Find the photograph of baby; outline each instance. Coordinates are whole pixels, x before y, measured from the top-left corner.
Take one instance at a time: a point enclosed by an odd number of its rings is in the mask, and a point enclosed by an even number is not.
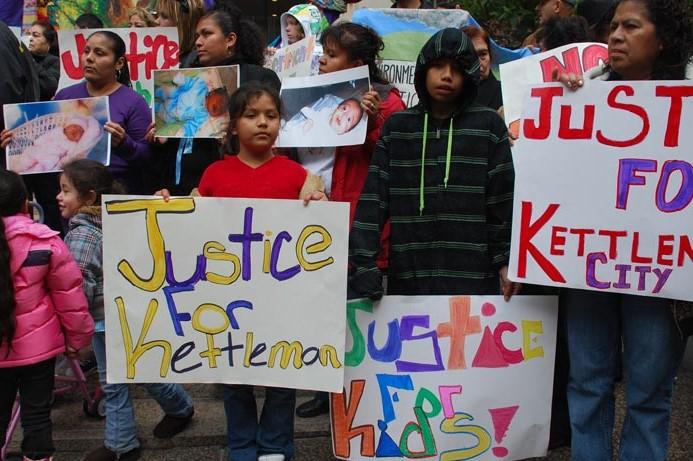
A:
[[[239,66],[221,66],[203,68],[154,71],[154,102],[153,106],[156,136],[166,138],[222,138],[226,133],[229,121],[228,106],[229,98],[239,86]]]
[[[282,81],[281,97],[283,108],[281,127],[277,143],[278,147],[332,147],[362,144],[365,140],[368,121],[361,104],[362,95],[367,92],[370,86],[367,65],[352,69],[309,77],[287,78]]]
[[[13,132],[12,139],[6,150],[6,160],[7,168],[20,174],[55,172],[61,171],[64,165],[72,160],[87,158],[109,165],[110,159],[110,135],[103,128],[109,117],[108,96],[91,98],[5,105],[4,110],[5,126]]]

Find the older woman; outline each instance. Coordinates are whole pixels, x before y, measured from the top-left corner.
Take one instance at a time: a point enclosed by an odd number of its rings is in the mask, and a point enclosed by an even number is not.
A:
[[[129,27],[135,28],[154,27],[158,25],[158,22],[151,13],[144,8],[140,7],[136,7],[128,10],[128,23]]]
[[[480,80],[477,95],[475,103],[497,110],[503,105],[500,82],[495,77],[492,71],[492,56],[489,35],[485,30],[475,26],[467,26],[461,29],[471,40],[480,63]]]
[[[671,308],[671,299],[577,290],[566,290],[564,296],[571,367],[568,394],[572,432],[572,460],[607,461],[612,460],[612,436],[614,424],[614,380],[620,339],[623,344],[627,409],[620,442],[620,460],[665,461],[667,452],[673,382],[682,356],[684,342],[676,326]],[[592,77],[607,80],[685,80],[686,67],[693,55],[693,16],[691,4],[686,0],[620,0],[611,22],[608,44],[609,64],[591,72]],[[568,74],[560,78],[569,87],[577,90],[582,84],[582,76]]]
[[[50,23],[43,21],[35,21],[32,25],[30,30],[29,49],[36,64],[39,78],[40,94],[40,99],[43,101],[50,100],[54,95],[57,89],[60,76],[60,67],[59,58],[50,53],[52,47],[57,46],[57,34],[54,28]]]

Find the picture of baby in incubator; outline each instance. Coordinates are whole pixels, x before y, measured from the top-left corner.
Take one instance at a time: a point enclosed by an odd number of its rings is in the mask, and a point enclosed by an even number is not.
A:
[[[54,172],[61,171],[64,165],[70,161],[87,157],[108,165],[110,155],[110,142],[103,126],[108,119],[108,101],[106,97],[78,100],[20,104],[5,107],[6,126],[13,126],[8,119],[26,119],[27,121],[12,128],[13,134],[12,139],[7,148],[7,169],[23,174]]]
[[[154,71],[154,108],[156,137],[221,138],[225,135],[229,121],[228,102],[231,95],[238,87],[238,66],[222,66],[218,67]]]

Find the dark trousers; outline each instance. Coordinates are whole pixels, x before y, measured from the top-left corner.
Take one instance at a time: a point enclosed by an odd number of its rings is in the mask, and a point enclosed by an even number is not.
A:
[[[50,416],[52,395],[54,387],[54,379],[55,357],[41,362],[30,365],[0,369],[0,443],[4,444],[14,402],[17,391],[19,391],[21,408],[20,414],[23,431],[23,440],[21,446],[23,455],[32,459],[41,459],[52,456],[55,451],[52,435],[52,424]]]

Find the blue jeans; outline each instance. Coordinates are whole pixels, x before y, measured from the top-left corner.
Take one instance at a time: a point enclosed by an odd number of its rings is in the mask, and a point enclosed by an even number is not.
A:
[[[294,411],[297,392],[293,389],[266,387],[266,396],[259,422],[258,423],[256,402],[252,386],[244,385],[224,385],[224,403],[227,422],[227,438],[230,461],[257,461],[258,456],[269,454],[283,454],[287,460],[291,459],[294,453],[293,437],[294,429]]]
[[[568,397],[572,434],[571,457],[573,461],[611,461],[614,420],[614,381],[620,342],[623,342],[623,360],[627,409],[621,437],[619,460],[624,461],[646,460],[651,461],[664,461],[667,455],[673,382],[683,355],[683,341],[674,321],[670,306],[671,301],[667,299],[602,292],[596,292],[570,289],[562,293],[566,314],[570,367]]]
[[[137,435],[136,421],[128,384],[106,384],[106,365],[105,334],[101,332],[96,332],[93,337],[92,343],[97,362],[99,378],[105,398],[106,421],[104,446],[110,450],[120,454],[130,451],[140,445]],[[149,384],[141,384],[158,403],[166,414],[175,417],[186,417],[193,409],[193,403],[191,398],[181,385],[166,383],[151,383]]]

